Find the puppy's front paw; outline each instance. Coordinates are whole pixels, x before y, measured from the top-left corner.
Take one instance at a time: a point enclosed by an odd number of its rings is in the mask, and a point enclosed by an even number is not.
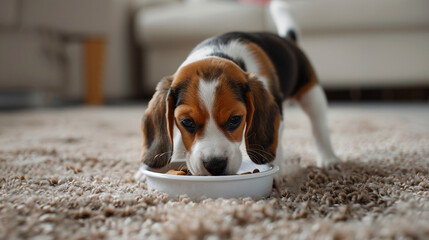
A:
[[[336,163],[341,162],[341,159],[334,155],[331,155],[333,156],[319,158],[317,162],[317,166],[320,167],[326,167],[332,164]]]
[[[292,175],[300,169],[300,158],[296,158],[298,159],[293,159],[288,161],[287,163],[279,164],[278,163],[279,169],[279,170],[274,176],[274,187],[278,190],[280,191],[280,187],[284,184],[288,176]]]
[[[273,182],[273,187],[279,192],[280,192],[282,183],[283,183],[283,179],[284,175],[279,174],[280,171],[274,175]]]

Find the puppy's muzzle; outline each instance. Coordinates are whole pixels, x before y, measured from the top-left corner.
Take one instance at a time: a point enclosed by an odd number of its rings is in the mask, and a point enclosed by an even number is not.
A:
[[[210,174],[215,175],[222,175],[226,174],[225,171],[227,167],[227,158],[223,157],[212,157],[203,160],[203,165],[207,170]]]

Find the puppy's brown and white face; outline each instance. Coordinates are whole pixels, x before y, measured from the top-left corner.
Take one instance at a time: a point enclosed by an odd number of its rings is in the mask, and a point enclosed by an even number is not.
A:
[[[207,58],[182,67],[175,75],[171,87],[170,93],[174,103],[174,121],[181,134],[183,143],[186,150],[187,166],[194,175],[223,175],[236,173],[241,164],[242,157],[240,146],[242,141],[249,112],[246,104],[247,76],[240,68],[230,61],[216,58]]]
[[[215,57],[210,57],[186,65],[180,68],[173,76],[164,78],[157,86],[156,92],[150,102],[142,122],[143,141],[141,158],[144,163],[153,168],[162,168],[173,159],[181,158],[185,152],[188,167],[194,175],[216,175],[235,174],[241,165],[242,155],[240,151],[241,142],[245,142],[247,154],[252,161],[258,164],[264,164],[274,160],[277,146],[278,130],[281,117],[279,108],[273,97],[256,77],[245,72],[237,65],[231,61]]]

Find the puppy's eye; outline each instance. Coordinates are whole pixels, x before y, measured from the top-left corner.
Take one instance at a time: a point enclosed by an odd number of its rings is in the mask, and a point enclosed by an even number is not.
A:
[[[196,128],[197,126],[193,119],[187,118],[188,119],[183,119],[180,121],[182,126],[189,132],[193,134],[194,133],[196,132]]]
[[[233,131],[239,127],[242,121],[242,116],[231,116],[228,120],[225,125],[225,128],[229,131]]]

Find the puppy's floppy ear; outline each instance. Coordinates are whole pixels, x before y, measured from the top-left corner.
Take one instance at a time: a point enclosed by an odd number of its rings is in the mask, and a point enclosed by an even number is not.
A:
[[[264,164],[272,161],[275,159],[278,142],[278,129],[280,124],[281,116],[280,110],[273,96],[268,92],[260,81],[254,75],[248,75],[248,90],[246,94],[247,115],[246,120],[247,125],[245,135],[247,152],[252,161],[258,164]]]
[[[158,83],[155,94],[150,101],[141,125],[143,136],[143,142],[141,158],[144,163],[153,168],[160,168],[164,166],[169,162],[172,155],[173,147],[174,107],[174,101],[172,95],[171,97],[170,89],[173,79],[171,76],[165,78]]]

